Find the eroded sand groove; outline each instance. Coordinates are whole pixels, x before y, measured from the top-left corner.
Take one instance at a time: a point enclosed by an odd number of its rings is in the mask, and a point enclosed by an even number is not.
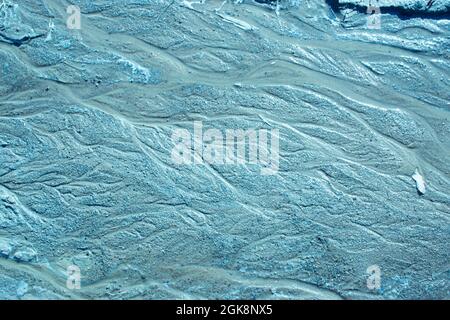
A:
[[[405,20],[394,14],[382,14],[381,29],[367,29],[367,15],[359,9],[340,17],[326,1],[284,1],[278,9],[253,3],[134,0],[118,1],[0,0],[0,298],[298,298],[448,298],[450,171],[449,72],[450,22],[443,17],[412,16]],[[208,165],[176,166],[171,159],[173,130],[184,128],[191,131],[194,121],[222,130],[231,128],[276,129],[280,130],[280,164],[278,174],[265,177],[255,165]],[[82,289],[73,291],[66,287],[66,267],[75,263],[82,271]],[[373,264],[381,267],[383,276],[379,291],[366,288],[366,269]],[[68,30],[66,7],[77,4],[82,12],[81,30]],[[417,168],[426,179],[426,192],[419,196],[412,176]]]

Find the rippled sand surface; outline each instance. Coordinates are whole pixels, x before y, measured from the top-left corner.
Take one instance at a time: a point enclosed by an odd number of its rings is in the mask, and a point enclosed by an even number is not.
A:
[[[145,299],[194,298],[239,299],[450,299],[449,273],[450,207],[450,18],[448,1],[382,1],[379,30],[368,24],[365,1],[297,0],[275,1],[83,0],[0,0],[0,299],[68,299],[72,298]],[[185,129],[192,133],[195,121],[210,129],[279,130],[279,169],[275,174],[262,175],[258,164],[223,165],[210,163],[177,165],[172,158],[174,130]],[[81,30],[67,28],[68,5],[81,7]],[[67,287],[67,266],[77,266],[81,273],[81,289]],[[373,265],[381,270],[380,285],[373,289],[368,283]],[[426,193],[419,193],[413,175],[416,171],[425,181]]]

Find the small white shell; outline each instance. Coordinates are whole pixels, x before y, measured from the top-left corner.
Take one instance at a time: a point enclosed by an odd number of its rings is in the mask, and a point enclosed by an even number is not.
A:
[[[417,169],[416,169],[414,174],[412,176],[416,183],[416,187],[418,191],[420,194],[424,194],[426,190],[426,184],[424,179]]]

